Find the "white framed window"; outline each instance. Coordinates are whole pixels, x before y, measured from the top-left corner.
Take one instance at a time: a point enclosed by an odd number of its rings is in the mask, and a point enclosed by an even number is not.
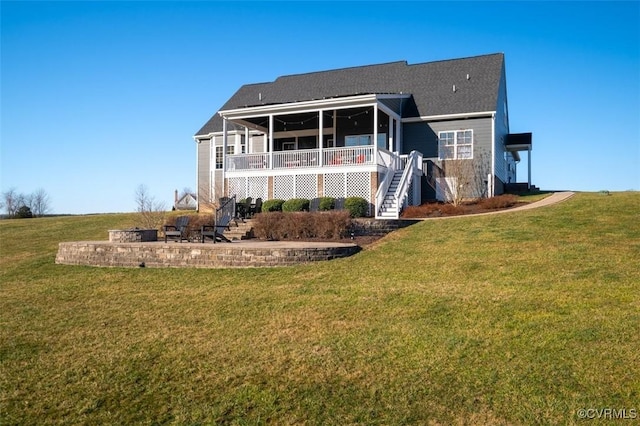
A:
[[[223,147],[221,146],[216,146],[215,149],[216,149],[215,162],[215,168],[218,169],[222,169],[223,161]]]
[[[222,169],[223,163],[223,146],[216,146],[215,168],[218,169]],[[227,155],[233,155],[235,151],[235,147],[232,145],[227,145]]]
[[[447,131],[439,132],[439,160],[464,159],[473,159],[473,129],[464,129],[466,130]]]

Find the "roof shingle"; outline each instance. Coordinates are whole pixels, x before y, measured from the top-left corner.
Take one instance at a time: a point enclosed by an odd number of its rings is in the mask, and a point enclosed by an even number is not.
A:
[[[297,102],[361,94],[400,93],[412,95],[416,106],[404,116],[431,116],[475,112],[492,111],[496,110],[499,87],[504,65],[504,54],[499,53],[466,58],[454,59],[409,65],[406,61],[402,61],[278,77],[274,82],[243,85],[223,106],[221,110],[233,109],[251,106]],[[201,135],[222,130],[222,121],[217,112],[196,134]]]

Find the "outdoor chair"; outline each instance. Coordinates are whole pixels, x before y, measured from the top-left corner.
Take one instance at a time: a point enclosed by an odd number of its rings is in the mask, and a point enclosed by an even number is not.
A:
[[[258,213],[261,213],[262,205],[262,198],[258,198],[254,201],[256,202],[250,207],[250,216],[252,216]]]
[[[335,210],[342,210],[346,207],[344,207],[345,203],[345,198],[336,198],[335,201]]]
[[[223,216],[219,223],[215,223],[215,220],[213,225],[201,225],[201,242],[204,244],[206,237],[212,238],[214,244],[217,242],[231,242],[223,234],[225,229],[229,229],[229,223],[231,218],[228,216]]]
[[[165,243],[167,243],[167,237],[177,237],[181,243],[183,239],[188,240],[188,230],[189,216],[180,216],[176,218],[175,225],[163,225],[164,237]]]
[[[237,202],[236,205],[236,217],[243,220],[249,215],[250,211],[251,203],[252,199],[251,197],[247,197],[244,201]]]
[[[320,203],[320,198],[312,198],[314,199],[310,200],[309,209],[310,212],[315,212],[319,211]]]

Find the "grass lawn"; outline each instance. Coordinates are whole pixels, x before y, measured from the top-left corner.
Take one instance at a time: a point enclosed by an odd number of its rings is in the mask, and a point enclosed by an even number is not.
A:
[[[107,230],[133,225],[132,215],[108,215],[0,221],[0,424],[334,424],[581,424],[578,409],[624,409],[640,418],[640,192],[626,192],[609,195],[581,193],[561,204],[522,212],[424,222],[392,233],[351,258],[287,268],[222,270],[98,268],[54,265],[58,241],[108,239]]]

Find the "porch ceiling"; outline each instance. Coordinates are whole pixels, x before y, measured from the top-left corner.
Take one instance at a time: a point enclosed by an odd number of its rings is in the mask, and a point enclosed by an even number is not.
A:
[[[506,138],[505,145],[506,150],[511,152],[524,151],[530,150],[532,147],[532,133],[520,133],[516,134],[508,134]]]
[[[411,96],[404,94],[386,94],[382,95],[378,94],[366,94],[318,100],[256,106],[219,111],[220,116],[234,122],[239,122],[251,123],[254,127],[265,128],[269,123],[264,121],[270,114],[279,117],[288,116],[292,118],[283,121],[291,122],[292,124],[296,121],[304,124],[306,120],[310,121],[315,118],[317,121],[317,112],[320,110],[339,110],[351,108],[359,108],[371,106],[376,106],[381,110],[400,121],[400,116],[385,105],[379,100],[394,98],[405,98]],[[309,123],[306,128],[313,125]]]

